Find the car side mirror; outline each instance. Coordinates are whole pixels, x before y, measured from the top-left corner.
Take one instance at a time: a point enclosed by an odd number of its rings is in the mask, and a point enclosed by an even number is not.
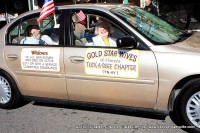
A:
[[[118,49],[119,48],[136,48],[137,47],[137,43],[136,39],[132,36],[125,36],[120,38],[119,37],[116,41]]]

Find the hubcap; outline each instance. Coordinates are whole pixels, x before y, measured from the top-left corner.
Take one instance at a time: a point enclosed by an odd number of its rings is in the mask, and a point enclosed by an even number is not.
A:
[[[192,97],[191,96],[187,103],[186,108],[187,115],[189,119],[193,124],[199,128],[200,128],[200,92],[195,93]]]
[[[10,86],[8,82],[4,77],[0,76],[0,104],[5,104],[9,102],[11,98],[11,90]]]

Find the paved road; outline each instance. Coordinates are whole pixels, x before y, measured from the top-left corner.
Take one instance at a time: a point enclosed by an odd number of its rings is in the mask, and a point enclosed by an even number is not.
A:
[[[149,118],[145,118],[136,116],[130,116],[130,114],[123,113],[117,114],[117,111],[104,112],[106,110],[97,110],[89,108],[89,110],[85,108],[79,108],[71,106],[70,107],[66,107],[50,105],[45,105],[32,102],[21,107],[16,109],[10,110],[6,110],[0,109],[0,132],[3,133],[170,133],[186,133],[181,129],[177,128],[173,129],[176,125],[167,116],[165,120],[157,120]]]

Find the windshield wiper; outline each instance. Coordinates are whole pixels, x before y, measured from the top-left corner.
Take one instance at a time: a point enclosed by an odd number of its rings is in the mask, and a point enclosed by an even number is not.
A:
[[[178,42],[181,42],[185,40],[193,34],[193,32],[189,31],[187,32],[182,33],[184,34],[179,35],[179,39],[172,43],[174,44]]]
[[[195,29],[191,30],[188,30],[189,33],[194,32],[200,32],[200,29]]]

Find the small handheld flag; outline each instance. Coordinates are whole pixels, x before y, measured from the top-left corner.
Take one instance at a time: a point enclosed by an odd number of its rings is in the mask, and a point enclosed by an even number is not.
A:
[[[86,16],[85,15],[82,11],[81,9],[78,13],[76,13],[78,20],[81,21],[85,20]]]
[[[43,19],[47,17],[53,13],[55,12],[55,6],[53,0],[44,0],[44,3],[42,8],[40,14],[38,21],[38,23],[43,20]]]

